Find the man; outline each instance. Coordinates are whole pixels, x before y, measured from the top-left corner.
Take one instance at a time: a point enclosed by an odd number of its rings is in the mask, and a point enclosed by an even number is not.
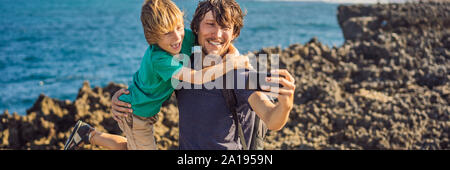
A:
[[[203,86],[201,89],[180,89],[175,91],[179,109],[179,139],[180,149],[242,149],[242,146],[235,136],[235,127],[232,116],[220,89],[208,89]],[[195,13],[190,27],[197,37],[197,42],[202,48],[204,55],[217,55],[223,58],[228,52],[229,47],[232,43],[240,34],[240,30],[243,26],[243,19],[244,15],[239,6],[234,0],[206,0],[199,3]],[[293,105],[293,97],[295,89],[294,78],[285,70],[276,70],[273,73],[283,76],[266,80],[272,82],[279,82],[283,87],[278,90],[277,103],[273,103],[263,92],[259,92],[241,89],[234,89],[237,99],[237,105],[242,112],[238,113],[246,141],[251,141],[251,130],[253,129],[255,116],[257,116],[265,123],[269,130],[280,130],[286,123]],[[126,91],[122,89],[113,95],[112,112],[117,116],[121,116],[120,111],[125,112],[130,109],[124,109],[129,104],[118,101],[118,97]]]

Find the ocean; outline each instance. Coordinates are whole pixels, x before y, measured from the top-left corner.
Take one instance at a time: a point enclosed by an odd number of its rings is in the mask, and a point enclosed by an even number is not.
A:
[[[143,55],[148,45],[144,38],[140,20],[140,8],[142,4],[142,0],[0,0],[0,66],[0,111],[8,109],[10,113],[16,112],[20,115],[26,115],[26,109],[30,108],[41,93],[53,98],[64,100],[74,100],[84,80],[90,81],[91,86],[104,86],[111,82],[127,84],[131,82],[133,73],[138,69]],[[235,41],[235,45],[241,53],[258,50],[265,47],[280,46],[284,49],[291,44],[308,42],[312,37],[317,37],[319,41],[331,47],[343,45],[344,40],[336,17],[338,4],[334,3],[301,1],[237,0],[243,9],[247,11],[244,27],[239,38]],[[173,0],[185,13],[185,23],[188,28],[197,4],[198,0]]]

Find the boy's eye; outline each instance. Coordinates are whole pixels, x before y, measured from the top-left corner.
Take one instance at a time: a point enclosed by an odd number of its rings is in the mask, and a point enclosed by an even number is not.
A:
[[[165,32],[164,36],[168,36],[173,33],[175,32],[173,31],[171,31],[166,33]]]

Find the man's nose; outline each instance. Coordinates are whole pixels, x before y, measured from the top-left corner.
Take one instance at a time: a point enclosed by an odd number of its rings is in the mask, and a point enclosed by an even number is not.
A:
[[[224,30],[219,27],[215,27],[213,33],[214,37],[216,38],[220,38],[222,35],[222,31]]]

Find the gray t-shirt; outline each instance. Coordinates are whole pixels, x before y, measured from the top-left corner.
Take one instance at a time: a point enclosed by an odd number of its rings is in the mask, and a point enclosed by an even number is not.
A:
[[[225,150],[223,149],[232,150],[241,149],[242,147],[237,134],[235,135],[236,130],[232,115],[226,104],[225,99],[220,89],[206,89],[204,85],[201,89],[180,89],[175,91],[179,110],[179,148],[183,150]],[[255,113],[250,106],[248,102],[248,98],[254,91],[242,89],[235,89],[235,95],[236,93],[239,120],[242,126],[247,143],[251,140],[251,136],[255,118]],[[242,71],[235,71],[235,87],[238,87],[236,83],[238,79],[242,80],[243,76],[247,81],[248,79],[247,73]],[[178,85],[183,85],[183,81]]]

